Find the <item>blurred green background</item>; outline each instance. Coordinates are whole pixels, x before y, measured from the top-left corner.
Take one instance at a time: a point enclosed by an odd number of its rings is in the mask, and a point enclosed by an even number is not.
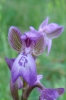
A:
[[[44,75],[42,80],[41,81],[45,87],[52,88],[50,87],[55,88],[64,87],[66,90],[66,0],[0,0],[0,100],[12,100],[12,97],[11,97],[9,84],[10,80],[10,72],[8,68],[4,59],[5,57],[6,56],[10,58],[16,57],[17,55],[17,54],[9,45],[7,37],[8,35],[8,30],[10,26],[16,26],[20,29],[22,33],[29,30],[29,26],[33,26],[36,29],[38,29],[39,26],[42,21],[48,16],[50,19],[49,18],[49,23],[54,22],[64,26],[64,31],[60,37],[56,39],[53,40],[52,47],[49,56],[46,56],[46,52],[39,56],[36,61],[38,74],[42,74]],[[29,100],[38,100],[38,96],[39,94],[35,88],[31,94],[29,98]],[[57,100],[66,100],[66,92],[64,95],[60,96]]]

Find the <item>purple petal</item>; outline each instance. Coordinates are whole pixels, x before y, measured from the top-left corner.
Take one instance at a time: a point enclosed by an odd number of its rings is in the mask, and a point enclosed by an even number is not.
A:
[[[46,37],[46,42],[47,52],[47,56],[49,54],[52,44],[52,40],[47,38]]]
[[[41,31],[48,23],[49,18],[47,17],[41,24],[39,27],[39,31]]]
[[[43,75],[37,75],[37,80],[35,84],[40,83],[40,81],[43,77]],[[42,92],[40,88],[37,88],[37,90],[41,93]]]
[[[30,27],[30,31],[31,35],[34,39],[33,40],[37,41],[39,37],[41,34],[37,31],[31,26]],[[29,34],[29,36],[30,36],[30,35]]]
[[[23,34],[20,38],[23,40],[26,40],[27,37],[25,33],[24,36]]]
[[[46,45],[46,42],[43,34],[41,33],[39,33],[38,36],[38,38],[35,46],[33,52],[34,55],[37,56],[43,53],[45,49]]]
[[[40,81],[43,77],[43,75],[37,75],[37,82],[41,82]]]
[[[65,92],[64,88],[57,88],[56,90],[58,91],[59,95],[61,95]]]
[[[59,95],[63,94],[64,93],[64,89],[63,88],[57,88],[57,89],[48,89],[48,88],[45,89],[42,92],[40,97],[40,100],[43,100],[46,99],[46,100],[54,100],[54,99],[57,99],[59,97]],[[60,92],[61,92],[61,93]],[[60,94],[59,93],[60,93]]]
[[[52,24],[49,24],[43,29],[47,36],[47,37],[51,39],[59,37],[62,33],[64,29],[63,27],[58,25],[54,23],[50,23]]]
[[[31,25],[30,27],[30,31],[33,33],[37,33],[37,32]]]
[[[13,27],[10,27],[8,35],[8,39],[10,46],[18,52],[21,52],[22,48],[23,47],[22,42],[20,38],[22,34],[21,33],[17,27],[11,26]]]
[[[15,59],[16,58],[11,59],[7,58],[5,58],[5,60],[10,70],[11,70],[13,63]]]
[[[17,66],[17,59],[19,56],[15,59],[15,60],[12,66],[11,73],[12,77],[12,81],[15,82],[18,78],[19,76],[20,66]]]
[[[14,62],[12,68],[12,79],[14,83],[18,77],[21,76],[22,76],[29,85],[34,85],[37,79],[36,68],[35,62],[33,58],[30,54],[27,55],[23,54],[19,54],[19,55]]]
[[[36,40],[38,35],[38,33],[37,32],[33,32],[29,31],[31,32],[25,32],[25,33],[28,39],[29,38],[32,40]]]
[[[22,88],[23,86],[22,80],[19,78],[21,77],[19,77],[16,82],[16,84],[11,81],[11,85],[13,89],[14,84],[17,85],[18,89]],[[5,58],[7,64],[10,70],[12,69],[12,66],[15,60],[15,58],[11,59],[7,58]]]

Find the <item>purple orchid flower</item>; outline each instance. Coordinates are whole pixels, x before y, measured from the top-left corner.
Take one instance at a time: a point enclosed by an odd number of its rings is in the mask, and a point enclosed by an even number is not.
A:
[[[52,39],[59,37],[62,33],[64,29],[63,26],[59,26],[58,24],[54,23],[52,23],[48,24],[48,16],[41,24],[39,27],[39,31],[43,33],[44,33],[44,34],[46,41],[46,47],[48,47],[48,51],[47,56],[49,54],[51,47],[52,43]]]
[[[64,93],[64,88],[60,88],[52,89],[47,88],[43,90],[42,91],[40,97],[40,99],[38,100],[45,100],[43,99],[48,100],[55,100],[61,95]]]
[[[11,60],[8,60],[8,64],[9,62],[12,63],[10,62],[14,63],[10,65],[12,65],[11,72],[12,77],[12,81],[15,82],[21,75],[29,85],[33,85],[36,81],[37,80],[36,67],[35,62],[33,58],[30,53],[31,53],[31,50],[28,50],[29,51],[27,52],[24,51],[28,51],[24,49],[26,49],[27,48],[33,45],[31,44],[34,43],[34,42],[29,39],[31,38],[27,38],[27,36],[26,35],[22,36],[21,32],[15,27],[11,27],[9,30],[8,39],[9,42],[11,47],[15,49],[18,53],[20,53],[17,58],[13,61],[14,60],[9,61]],[[25,41],[24,39],[25,36]],[[22,38],[23,36],[23,40]],[[34,36],[33,38],[35,38]]]
[[[64,29],[63,26],[60,26],[58,24],[55,23],[48,24],[48,17],[40,25],[38,30],[38,33],[42,34],[44,36],[44,43],[43,43],[44,47],[42,46],[42,48],[40,47],[41,48],[41,53],[40,54],[43,53],[43,52],[46,49],[46,47],[49,49],[47,50],[48,52],[47,52],[47,56],[49,53],[51,48],[51,45],[52,45],[52,39],[59,37],[62,33]],[[33,27],[30,27],[30,31],[36,33],[37,31]],[[37,45],[41,42],[39,40]],[[43,42],[43,41],[42,41]],[[37,47],[37,46],[36,46]],[[44,49],[44,50],[43,49]],[[35,51],[34,51],[35,52]],[[34,53],[35,54],[35,53]]]
[[[35,83],[37,79],[36,67],[34,58],[32,57],[33,51],[33,50],[37,53],[35,54],[39,54],[41,52],[40,45],[41,44],[42,47],[43,45],[42,49],[44,46],[44,40],[43,35],[38,33],[39,32],[25,32],[24,35],[22,35],[18,28],[17,28],[13,26],[11,27],[10,27],[8,35],[8,40],[11,47],[16,50],[19,54],[17,58],[15,60],[11,59],[11,62],[9,58],[7,62],[11,69],[11,71],[12,81],[15,82],[21,75],[30,86],[35,84]],[[39,45],[37,41],[38,41],[39,39],[40,44]],[[35,49],[36,44],[37,46]]]

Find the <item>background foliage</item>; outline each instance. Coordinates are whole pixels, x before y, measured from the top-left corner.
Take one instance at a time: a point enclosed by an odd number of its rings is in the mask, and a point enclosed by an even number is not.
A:
[[[5,59],[5,55],[6,56],[10,58],[16,57],[17,55],[17,54],[9,45],[7,37],[8,35],[8,30],[10,26],[17,26],[22,32],[23,33],[28,30],[29,30],[29,26],[33,26],[34,28],[38,29],[39,26],[42,21],[48,16],[50,18],[49,23],[52,22],[58,23],[59,25],[63,25],[64,27],[64,31],[62,35],[58,38],[53,40],[53,44],[49,56],[46,56],[46,52],[41,55],[38,57],[36,62],[37,64],[37,68],[38,74],[43,74],[44,76],[41,82],[47,87],[54,87],[52,88],[64,87],[66,90],[66,0],[0,0],[0,100],[12,100],[10,92],[9,84],[10,80],[10,72],[7,66],[4,57]],[[36,91],[38,90],[34,90],[29,98],[29,100],[38,100],[38,94],[40,94]],[[57,100],[66,100],[66,92],[63,96],[59,97],[59,99]]]

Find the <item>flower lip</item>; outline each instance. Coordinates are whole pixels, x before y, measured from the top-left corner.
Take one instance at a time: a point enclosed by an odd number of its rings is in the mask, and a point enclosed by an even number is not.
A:
[[[12,77],[12,81],[15,82],[18,78],[18,77],[22,76],[24,79],[30,86],[35,84],[35,83],[37,79],[36,65],[34,60],[31,54],[27,54],[27,55],[20,53],[19,55],[15,60],[12,66],[11,73]]]

